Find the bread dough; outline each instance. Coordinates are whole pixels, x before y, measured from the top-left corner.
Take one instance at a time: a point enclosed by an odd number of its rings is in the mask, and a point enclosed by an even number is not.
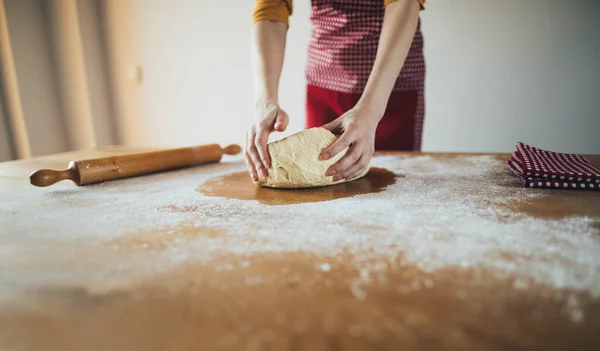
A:
[[[267,146],[271,161],[267,177],[260,176],[257,183],[261,186],[276,188],[301,188],[325,186],[350,181],[343,179],[333,182],[333,176],[326,176],[325,174],[329,167],[345,155],[347,148],[328,160],[320,160],[319,155],[337,139],[335,135],[326,129],[320,127],[306,129],[282,139],[268,144]],[[363,172],[351,181],[362,177],[368,172],[369,166]]]

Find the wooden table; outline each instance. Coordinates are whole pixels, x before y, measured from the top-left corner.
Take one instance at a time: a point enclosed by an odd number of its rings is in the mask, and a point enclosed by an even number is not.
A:
[[[35,188],[28,183],[27,174],[39,168],[64,168],[70,160],[114,155],[134,150],[106,149],[75,152],[0,164],[0,349],[5,350],[397,350],[600,350],[600,193],[589,191],[524,189],[503,167],[508,155],[392,153],[376,155],[373,172],[362,181],[320,189],[288,191],[255,188],[249,181],[240,158],[226,159],[222,163],[80,187],[64,181],[48,188]]]

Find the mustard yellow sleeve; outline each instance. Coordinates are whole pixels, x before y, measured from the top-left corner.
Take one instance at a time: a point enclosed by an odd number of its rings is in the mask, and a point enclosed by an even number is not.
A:
[[[424,10],[425,8],[425,4],[426,0],[417,0],[420,4],[421,10]],[[384,6],[386,6],[391,3],[397,0],[384,0]]]
[[[255,0],[254,4],[253,19],[252,21],[253,23],[264,20],[270,20],[279,21],[284,23],[289,26],[289,18],[293,12],[293,0]]]

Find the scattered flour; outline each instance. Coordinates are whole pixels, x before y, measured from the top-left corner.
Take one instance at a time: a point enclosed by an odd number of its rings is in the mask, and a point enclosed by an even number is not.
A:
[[[318,269],[319,269],[324,272],[327,272],[331,270],[331,265],[327,263],[323,263],[318,265]]]
[[[148,229],[164,228],[164,234],[177,238],[160,250],[142,242],[129,261],[103,265],[92,274],[87,270],[66,272],[46,270],[28,277],[33,285],[50,281],[66,282],[79,279],[102,280],[116,272],[147,269],[151,272],[166,270],[182,262],[207,262],[232,253],[244,257],[256,254],[301,251],[331,258],[343,253],[353,255],[359,274],[350,284],[349,289],[357,299],[366,299],[364,286],[372,283],[391,261],[400,259],[427,272],[453,267],[468,269],[489,268],[500,277],[514,278],[514,289],[527,289],[533,283],[587,292],[596,298],[600,297],[600,232],[597,218],[576,217],[553,220],[544,220],[509,210],[507,204],[542,197],[543,191],[509,186],[514,181],[507,171],[500,182],[491,182],[489,175],[504,171],[503,162],[490,156],[461,157],[451,160],[429,156],[407,157],[377,156],[372,165],[406,175],[382,192],[323,202],[270,206],[251,201],[204,196],[195,189],[210,178],[246,170],[242,162],[231,162],[83,187],[62,183],[50,188],[22,191],[16,189],[0,190],[0,198],[4,204],[0,209],[0,267],[9,267],[20,264],[13,258],[20,248],[27,246],[32,254],[50,244],[86,241],[93,246]],[[218,236],[179,237],[178,228],[183,223],[190,223],[200,231],[204,228],[223,228],[225,234]],[[398,291],[411,291],[432,288],[435,281],[428,279],[402,287]],[[568,311],[575,322],[585,318],[578,303],[568,302]],[[16,281],[9,269],[0,269],[0,285]],[[261,277],[247,277],[247,284],[265,283]],[[331,270],[331,266],[325,262],[315,268],[324,272]],[[233,270],[233,266],[219,266],[220,270]],[[248,267],[250,262],[244,259],[241,267]]]

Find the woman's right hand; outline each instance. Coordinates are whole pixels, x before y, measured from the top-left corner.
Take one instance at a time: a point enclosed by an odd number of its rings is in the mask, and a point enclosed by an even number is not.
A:
[[[289,118],[286,112],[282,110],[276,102],[271,100],[267,100],[258,104],[255,110],[255,120],[246,135],[246,145],[245,158],[249,173],[255,183],[258,179],[258,174],[263,177],[267,176],[267,170],[270,166],[271,161],[267,149],[267,145],[270,134],[275,131],[282,132],[286,130],[289,122]]]

